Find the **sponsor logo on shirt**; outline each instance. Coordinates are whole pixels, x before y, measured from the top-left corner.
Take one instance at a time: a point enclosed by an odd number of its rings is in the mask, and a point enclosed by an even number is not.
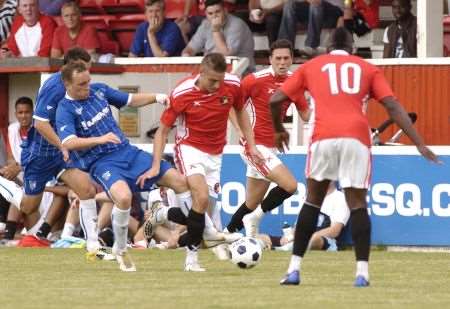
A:
[[[108,115],[110,111],[108,107],[104,107],[103,110],[98,113],[90,120],[86,121],[82,121],[81,124],[84,130],[87,130],[98,122],[104,118]]]

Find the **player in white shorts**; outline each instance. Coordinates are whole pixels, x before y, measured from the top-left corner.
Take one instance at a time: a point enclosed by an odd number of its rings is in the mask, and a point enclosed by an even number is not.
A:
[[[289,70],[293,59],[293,48],[288,40],[279,40],[272,43],[270,60],[271,66],[265,69],[247,76],[241,81],[245,100],[250,110],[257,149],[262,153],[265,161],[261,164],[257,164],[247,155],[248,151],[245,142],[241,156],[247,164],[246,200],[233,215],[227,227],[228,232],[235,232],[245,227],[246,235],[252,237],[256,237],[260,221],[265,214],[277,207],[297,191],[297,182],[295,178],[278,157],[278,151],[275,147],[274,140],[274,134],[268,102],[271,95],[291,74]],[[300,115],[305,121],[308,117],[308,109],[306,102],[295,105]],[[291,102],[287,100],[283,105],[283,114],[284,116]],[[277,184],[264,198],[271,182]]]

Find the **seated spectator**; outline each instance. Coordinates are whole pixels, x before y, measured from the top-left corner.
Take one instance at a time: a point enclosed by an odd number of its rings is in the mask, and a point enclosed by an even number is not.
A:
[[[249,17],[250,21],[256,24],[260,24],[264,23],[268,38],[269,46],[271,46],[273,42],[277,40],[280,27],[284,2],[283,0],[277,1],[281,4],[275,5],[272,7],[264,7],[259,0],[250,0],[248,8],[250,12]]]
[[[51,51],[51,58],[61,58],[70,48],[77,47],[83,48],[95,59],[96,50],[100,47],[99,39],[95,28],[91,25],[87,25],[81,21],[81,12],[79,6],[74,2],[69,2],[64,4],[61,10],[61,15],[64,25],[57,27],[53,36],[53,41]]]
[[[395,20],[392,24],[387,27],[385,31],[383,41],[384,45],[383,58],[400,58],[417,57],[417,18],[411,13],[412,7],[411,0],[393,0],[392,5],[392,10]]]
[[[183,56],[193,56],[201,52],[205,54],[213,52],[221,53],[225,56],[232,56],[245,57],[249,59],[250,63],[247,71],[251,73],[254,69],[254,41],[253,36],[249,28],[244,21],[239,18],[227,13],[224,7],[223,1],[219,0],[205,0],[206,12],[206,18],[202,23],[186,47],[183,51]]]
[[[0,47],[5,43],[8,36],[10,32],[13,19],[16,13],[17,1],[15,0],[0,0]]]
[[[139,56],[150,57],[158,57],[179,56],[185,44],[180,30],[176,23],[165,18],[165,6],[163,0],[146,0],[145,13],[147,20],[139,25],[136,31],[134,39],[129,53],[129,57],[135,57]]]
[[[278,39],[289,39],[295,48],[296,29],[297,22],[307,23],[307,36],[305,42],[305,50],[302,52],[307,56],[311,57],[319,53],[318,47],[320,46],[321,33],[322,27],[335,28],[339,19],[343,15],[344,5],[344,0],[310,0],[302,1],[290,0],[284,5],[283,10],[282,17]]]
[[[38,0],[19,0],[18,7],[19,15],[15,17],[13,22],[10,35],[7,41],[7,46],[10,51],[3,51],[0,57],[9,57],[13,56],[20,57],[29,57],[34,56],[45,57],[49,57],[53,34],[55,27],[55,23],[50,17],[40,14],[38,6]]]
[[[350,5],[346,5],[344,12],[344,25],[350,32],[354,33],[358,36],[362,36],[368,33],[373,29],[377,27],[379,22],[379,12],[380,0],[354,0]]]
[[[39,8],[41,13],[46,15],[53,16],[59,16],[61,13],[61,9],[65,3],[67,3],[74,0],[39,0]]]

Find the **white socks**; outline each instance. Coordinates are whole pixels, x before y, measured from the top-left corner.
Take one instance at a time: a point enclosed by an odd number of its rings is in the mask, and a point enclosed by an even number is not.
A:
[[[14,182],[7,179],[1,176],[0,177],[0,195],[2,195],[6,200],[12,204],[18,209],[20,210],[20,207],[21,201],[23,197],[23,191],[21,187]]]
[[[119,209],[115,204],[112,211],[112,222],[114,237],[114,244],[115,254],[120,254],[126,250],[127,241],[128,233],[128,226],[130,214],[130,207],[126,210]]]
[[[75,226],[71,223],[67,223],[67,221],[64,225],[63,232],[62,230],[61,238],[63,238],[72,237],[75,230]]]
[[[260,220],[264,215],[264,213],[261,207],[262,206],[258,206],[254,211],[250,213],[251,215],[256,217]]]
[[[83,230],[85,237],[87,241],[87,250],[90,252],[95,252],[99,247],[98,237],[97,218],[97,209],[95,199],[90,199],[86,200],[80,200],[79,215],[80,220],[80,224]]]
[[[300,271],[301,264],[302,258],[302,257],[296,255],[292,255],[291,258],[287,273],[290,273],[294,271]]]
[[[367,280],[369,280],[368,263],[368,261],[357,261],[356,264],[356,277],[358,276],[362,276]]]

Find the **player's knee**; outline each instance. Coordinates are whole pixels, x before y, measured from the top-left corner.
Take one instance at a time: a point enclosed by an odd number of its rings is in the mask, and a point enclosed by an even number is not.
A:
[[[209,204],[209,194],[207,191],[205,192],[192,191],[192,193],[195,197],[195,201],[198,203],[196,203],[199,209],[197,210],[206,210]],[[194,208],[197,208],[195,205],[194,206]]]
[[[125,209],[129,208],[131,204],[132,198],[131,192],[120,192],[120,193],[115,195],[114,197],[114,201],[119,207],[120,208]]]
[[[77,192],[76,192],[79,197],[81,200],[85,200],[95,198],[96,192],[95,187],[89,182],[87,183],[80,183]]]
[[[285,184],[282,188],[287,192],[291,194],[294,194],[297,190],[297,183],[294,179],[294,181],[290,181]]]
[[[172,182],[173,190],[177,193],[181,193],[185,192],[189,190],[188,184],[185,176],[184,176],[180,174],[177,178],[176,176]]]

